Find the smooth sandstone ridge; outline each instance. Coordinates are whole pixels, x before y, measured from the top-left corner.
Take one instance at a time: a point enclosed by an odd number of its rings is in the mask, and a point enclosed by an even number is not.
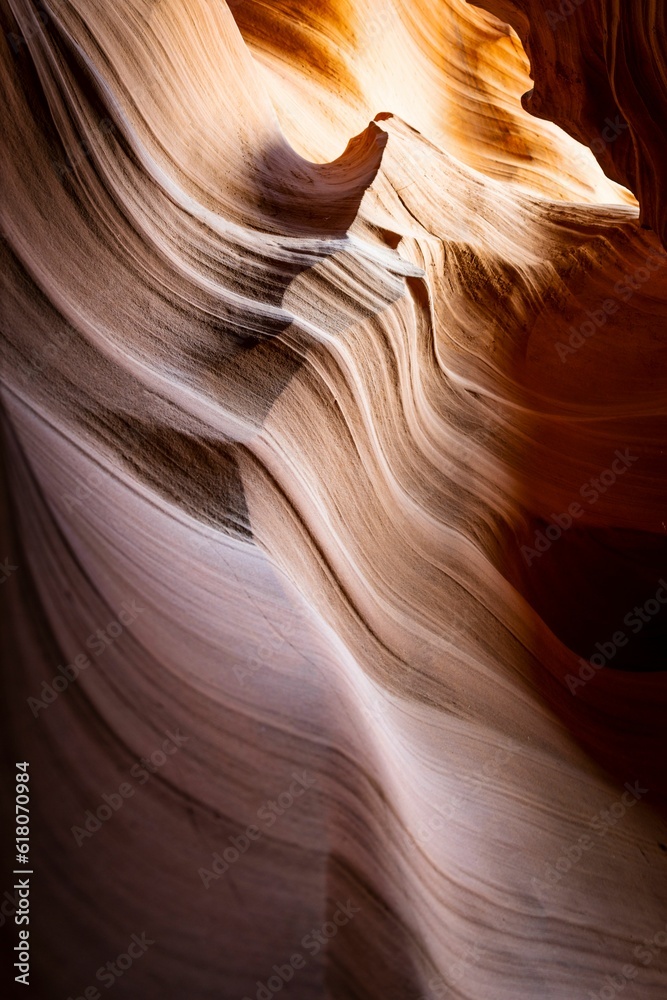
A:
[[[13,759],[30,761],[32,846],[40,881],[31,919],[33,997],[113,995],[166,1000],[312,1000],[591,1000],[664,1000],[667,981],[667,826],[665,819],[666,476],[667,266],[661,131],[665,108],[664,3],[586,0],[553,26],[539,0],[484,0],[488,12],[459,0],[56,0],[10,0],[2,6],[2,53],[4,549],[8,554],[1,599],[8,615],[7,738]],[[123,975],[105,969],[135,936],[143,942]]]

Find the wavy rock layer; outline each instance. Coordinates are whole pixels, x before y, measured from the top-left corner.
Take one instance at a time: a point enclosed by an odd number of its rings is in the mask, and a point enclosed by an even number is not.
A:
[[[77,996],[91,986],[141,998],[336,998],[577,1000],[621,988],[628,1000],[662,1000],[666,985],[664,743],[665,406],[667,278],[657,170],[648,189],[651,143],[633,174],[628,143],[644,135],[638,95],[659,115],[658,60],[620,43],[658,18],[657,5],[639,4],[641,17],[572,15],[560,59],[585,60],[592,76],[568,91],[523,4],[497,2],[491,15],[460,2],[223,3],[210,0],[32,3],[12,0],[3,8],[4,230],[3,393],[7,577],[1,597],[9,616],[9,756],[30,762],[34,887],[30,927],[33,996]],[[529,102],[584,141],[597,114],[616,115],[596,53],[604,48],[628,126],[600,161],[554,125],[521,112],[528,66],[516,34],[497,18],[511,19],[558,106]],[[134,956],[121,975],[104,968],[123,953]]]
[[[541,0],[474,0],[478,5],[513,24],[530,59],[534,87],[524,95],[523,105],[531,114],[553,121],[590,148],[609,177],[633,189],[640,201],[643,223],[667,241],[667,211],[664,199],[667,165],[665,157],[664,124],[667,107],[667,66],[663,44],[667,27],[665,4],[659,0],[628,4],[620,0],[565,0],[548,8]]]

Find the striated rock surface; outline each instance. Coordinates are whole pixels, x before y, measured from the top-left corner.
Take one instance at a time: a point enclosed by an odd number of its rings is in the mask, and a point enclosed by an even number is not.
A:
[[[6,760],[30,761],[32,996],[95,996],[205,1000],[292,998],[518,1000],[663,999],[667,983],[665,759],[667,283],[660,162],[663,75],[660,4],[587,1],[552,27],[542,4],[484,0],[491,13],[457,0],[224,2],[220,0],[10,1],[2,6],[3,230],[3,616],[7,623]],[[7,855],[2,935],[14,947],[13,855]],[[599,150],[595,130],[620,115],[618,137]]]
[[[544,0],[474,0],[479,5],[515,27],[530,60],[533,86],[523,97],[523,107],[533,115],[553,121],[591,149],[608,176],[633,190],[640,202],[643,223],[658,234],[664,245],[667,238],[667,210],[665,206],[665,120],[667,116],[667,69],[664,44],[667,31],[667,10],[662,0],[628,3],[623,0],[560,0],[550,5]]]

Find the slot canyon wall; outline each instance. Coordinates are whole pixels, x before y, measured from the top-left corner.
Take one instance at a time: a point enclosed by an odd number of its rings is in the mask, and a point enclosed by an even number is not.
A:
[[[664,0],[420,0],[2,0],[2,550],[4,825],[0,933],[6,952],[2,987],[41,1000],[112,997],[148,1000],[612,1000],[663,1000],[667,993],[667,814],[665,808],[667,596],[667,228],[665,223],[667,86]]]

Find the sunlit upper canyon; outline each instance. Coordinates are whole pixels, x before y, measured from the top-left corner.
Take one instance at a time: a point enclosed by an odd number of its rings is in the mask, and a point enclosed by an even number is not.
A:
[[[663,1000],[667,995],[667,687],[667,72],[665,0],[101,0],[2,0],[2,531],[0,593],[4,631],[4,830],[0,932],[7,954],[0,990],[40,1000],[259,1000]]]

